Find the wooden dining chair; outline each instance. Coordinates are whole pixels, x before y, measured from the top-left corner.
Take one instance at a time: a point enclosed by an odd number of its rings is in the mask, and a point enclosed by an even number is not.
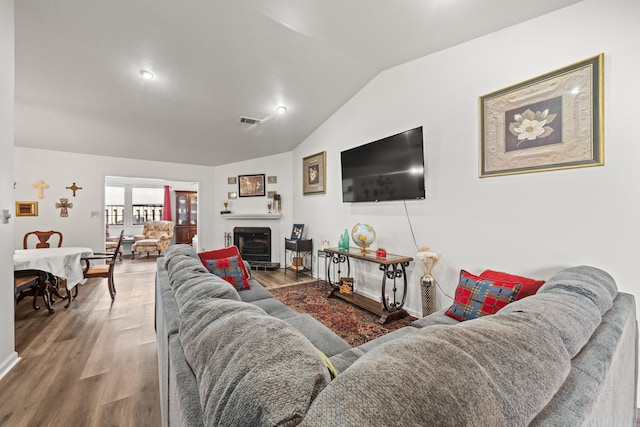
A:
[[[85,264],[83,268],[83,273],[85,278],[107,278],[108,289],[112,300],[115,300],[116,291],[114,279],[114,271],[119,250],[122,244],[124,230],[122,230],[119,237],[117,247],[114,252],[102,253],[95,253],[90,257],[84,257],[80,260]],[[105,264],[92,265],[91,261],[104,260]],[[73,299],[77,296],[78,285],[74,289]]]
[[[35,247],[36,249],[43,248],[50,248],[51,244],[48,240],[53,236],[57,236],[57,248],[62,246],[63,237],[62,233],[58,231],[51,230],[49,231],[32,231],[25,234],[23,240],[23,249],[29,249],[29,240],[33,240],[33,238],[30,239],[31,235],[37,237],[38,241]]]
[[[62,247],[63,237],[61,232],[53,230],[48,231],[32,231],[25,234],[23,238],[23,249],[29,249],[30,244],[35,243],[35,249],[50,248],[53,241],[57,240],[57,247]],[[59,289],[60,286],[66,286],[66,281],[50,274],[46,275],[50,282],[54,284],[55,287]],[[48,241],[53,237],[52,242]]]
[[[40,308],[37,304],[37,296],[42,295],[46,305],[49,306],[46,295],[42,293],[42,286],[47,277],[43,277],[42,272],[31,270],[14,271],[14,290],[15,302],[16,304],[29,295],[33,296],[32,306],[34,310],[39,310]]]

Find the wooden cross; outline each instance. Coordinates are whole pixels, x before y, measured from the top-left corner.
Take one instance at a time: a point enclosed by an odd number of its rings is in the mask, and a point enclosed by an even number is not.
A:
[[[73,203],[69,203],[68,199],[66,198],[60,198],[60,202],[56,202],[55,207],[61,209],[60,214],[61,217],[68,217],[68,209],[73,208]]]
[[[78,187],[74,181],[72,185],[64,188],[72,190],[73,194],[73,197],[76,197],[76,191],[84,188],[80,187]]]
[[[44,180],[40,180],[32,184],[32,187],[36,189],[37,191],[37,196],[40,200],[44,198],[44,190],[48,188],[50,186],[43,181]]]

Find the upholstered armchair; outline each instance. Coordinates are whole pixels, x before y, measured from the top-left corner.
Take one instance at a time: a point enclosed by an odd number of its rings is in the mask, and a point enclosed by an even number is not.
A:
[[[112,253],[118,250],[118,256],[121,262],[122,258],[123,249],[122,245],[118,245],[120,237],[116,236],[114,237],[110,236],[109,228],[109,224],[106,224],[105,247],[105,252]]]
[[[171,239],[174,233],[174,222],[170,221],[151,221],[145,223],[142,234],[134,236],[134,242],[132,246],[132,259],[135,259],[135,254],[145,252],[149,254],[157,251],[159,255],[171,245]]]

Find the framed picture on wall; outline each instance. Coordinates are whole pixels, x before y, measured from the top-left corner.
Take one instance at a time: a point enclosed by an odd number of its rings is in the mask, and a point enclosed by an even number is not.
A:
[[[248,197],[265,196],[265,174],[256,174],[252,175],[238,175],[239,197]]]
[[[303,158],[303,195],[313,194],[326,193],[326,153],[325,151]]]
[[[38,216],[38,201],[20,201],[15,203],[16,205],[15,210],[16,208],[16,216]]]
[[[603,165],[604,161],[603,96],[603,71],[604,55],[600,54],[563,68],[480,97],[480,177],[484,177]]]

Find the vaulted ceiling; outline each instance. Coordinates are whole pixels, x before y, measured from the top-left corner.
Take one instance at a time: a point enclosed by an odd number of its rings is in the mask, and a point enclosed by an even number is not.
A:
[[[16,146],[203,165],[220,165],[292,150],[381,71],[574,3],[579,0],[539,0],[534,3],[521,0],[219,0],[19,0],[15,2]],[[153,71],[155,78],[149,81],[140,77],[141,69]],[[262,121],[258,124],[241,123],[242,116]],[[278,105],[287,105],[287,114],[276,114]]]

